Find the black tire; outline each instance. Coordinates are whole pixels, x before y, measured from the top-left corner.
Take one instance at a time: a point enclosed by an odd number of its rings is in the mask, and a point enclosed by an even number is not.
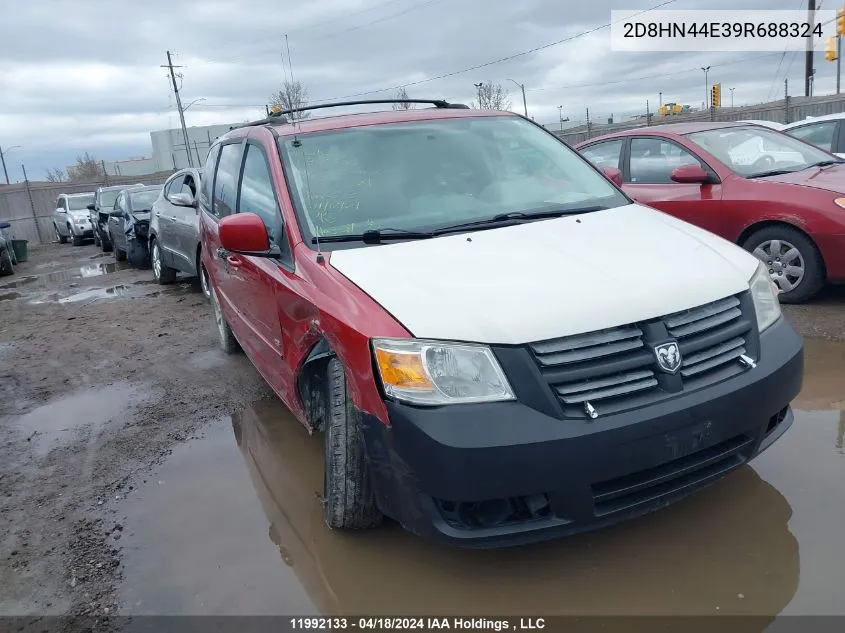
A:
[[[72,245],[75,246],[80,246],[83,244],[84,238],[80,236],[75,235],[71,230],[72,241]]]
[[[57,225],[54,224],[54,227],[56,235],[60,244],[64,244],[68,241],[67,237],[62,235],[59,231]]]
[[[770,260],[760,255],[767,255],[763,249],[756,253],[757,249],[775,240],[790,244],[798,251],[804,266],[804,275],[797,284],[789,291],[781,291],[779,298],[781,303],[792,304],[801,303],[807,301],[816,295],[824,286],[826,279],[826,275],[824,263],[820,253],[813,242],[805,234],[798,230],[788,226],[779,225],[765,227],[755,232],[745,240],[742,246],[767,264],[779,264],[779,260]],[[778,277],[773,277],[774,282],[778,283]],[[770,272],[776,269],[770,267]]]
[[[218,333],[218,337],[221,348],[226,354],[234,354],[241,351],[241,347],[223,314],[216,295],[216,291],[212,288],[212,302],[213,315]]]
[[[348,392],[344,369],[339,360],[332,357],[327,366],[327,416],[325,434],[325,458],[323,503],[325,522],[329,528],[360,529],[375,527],[381,523],[383,516],[376,504],[369,471],[359,413],[353,404]]]
[[[154,276],[157,282],[162,285],[171,284],[176,280],[177,272],[176,270],[165,265],[161,260],[161,251],[156,239],[152,239],[150,247],[150,261]],[[156,262],[158,259],[158,267]]]
[[[93,234],[94,244],[94,245],[100,247],[101,243],[98,231],[94,230]]]
[[[198,264],[198,279],[199,277],[201,291],[205,299],[210,302],[211,300],[210,281],[209,281],[207,272],[203,264],[200,261]]]
[[[119,249],[120,248],[114,247],[114,256],[116,261],[125,261],[127,258],[126,252]]]
[[[7,247],[0,252],[0,274],[5,275],[12,275],[14,272],[14,268],[11,255]]]
[[[103,253],[113,252],[113,246],[108,237],[101,235],[101,248]]]

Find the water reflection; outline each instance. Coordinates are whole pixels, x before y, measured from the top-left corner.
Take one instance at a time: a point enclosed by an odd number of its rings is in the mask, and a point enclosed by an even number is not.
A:
[[[291,567],[316,606],[325,613],[424,614],[474,615],[503,613],[529,616],[536,613],[594,615],[637,614],[778,614],[791,600],[798,584],[799,558],[797,543],[787,526],[792,510],[782,495],[747,466],[720,483],[680,503],[643,518],[605,530],[533,546],[489,551],[456,550],[424,542],[391,522],[378,530],[349,533],[328,530],[323,523],[319,494],[322,489],[322,437],[310,437],[277,401],[261,402],[233,418],[232,428],[268,521],[268,535],[278,549],[280,563]],[[760,630],[765,623],[747,619],[747,630]]]

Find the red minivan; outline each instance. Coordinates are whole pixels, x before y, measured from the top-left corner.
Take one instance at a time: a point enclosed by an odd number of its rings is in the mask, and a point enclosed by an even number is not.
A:
[[[592,529],[654,510],[714,482],[760,453],[782,436],[794,419],[789,404],[801,389],[803,343],[783,317],[768,271],[754,256],[717,236],[634,202],[601,171],[542,127],[514,113],[476,110],[442,101],[417,101],[429,107],[288,121],[284,113],[230,131],[210,147],[198,202],[203,264],[209,276],[212,309],[224,351],[244,351],[272,389],[309,430],[325,433],[324,514],[330,528],[365,528],[388,516],[418,535],[456,545],[487,547],[544,539]],[[631,283],[632,273],[649,276],[647,284]]]

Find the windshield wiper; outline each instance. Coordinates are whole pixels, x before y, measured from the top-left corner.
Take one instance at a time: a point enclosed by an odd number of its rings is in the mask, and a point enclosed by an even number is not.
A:
[[[335,235],[316,237],[311,238],[312,245],[324,242],[346,242],[361,241],[365,243],[378,243],[385,240],[422,239],[435,237],[433,232],[421,232],[387,227],[382,229],[372,230],[368,230],[358,234]]]
[[[755,173],[746,177],[750,178],[754,178],[772,176],[790,174],[801,170],[789,169],[776,169],[773,170]]]
[[[512,223],[519,223],[523,221],[530,221],[540,219],[545,219],[592,212],[597,211],[606,210],[608,207],[601,205],[592,206],[569,209],[559,209],[537,212],[513,212],[498,214],[491,217],[478,220],[450,225],[436,229],[432,233],[439,234],[460,230],[466,228]]]
[[[828,159],[821,161],[808,165],[807,168],[814,167],[824,167],[831,166],[835,164],[840,164],[845,163],[845,160],[839,159]]]

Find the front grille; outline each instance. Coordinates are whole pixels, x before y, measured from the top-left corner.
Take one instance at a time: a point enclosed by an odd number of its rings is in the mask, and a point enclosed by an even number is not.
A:
[[[659,466],[593,485],[592,490],[595,516],[600,517],[634,509],[638,506],[655,503],[673,496],[684,494],[708,484],[746,462],[753,444],[753,439],[744,435],[739,435],[714,446]]]
[[[756,331],[752,305],[740,296],[732,296],[702,306],[642,322],[573,336],[533,343],[529,346],[544,378],[553,390],[568,417],[592,417],[606,413],[613,413],[643,405],[679,392],[697,389],[728,378],[745,370],[739,359],[744,356],[754,359],[756,355]],[[652,347],[672,340],[676,341],[682,357],[681,366],[674,375],[661,370]]]

